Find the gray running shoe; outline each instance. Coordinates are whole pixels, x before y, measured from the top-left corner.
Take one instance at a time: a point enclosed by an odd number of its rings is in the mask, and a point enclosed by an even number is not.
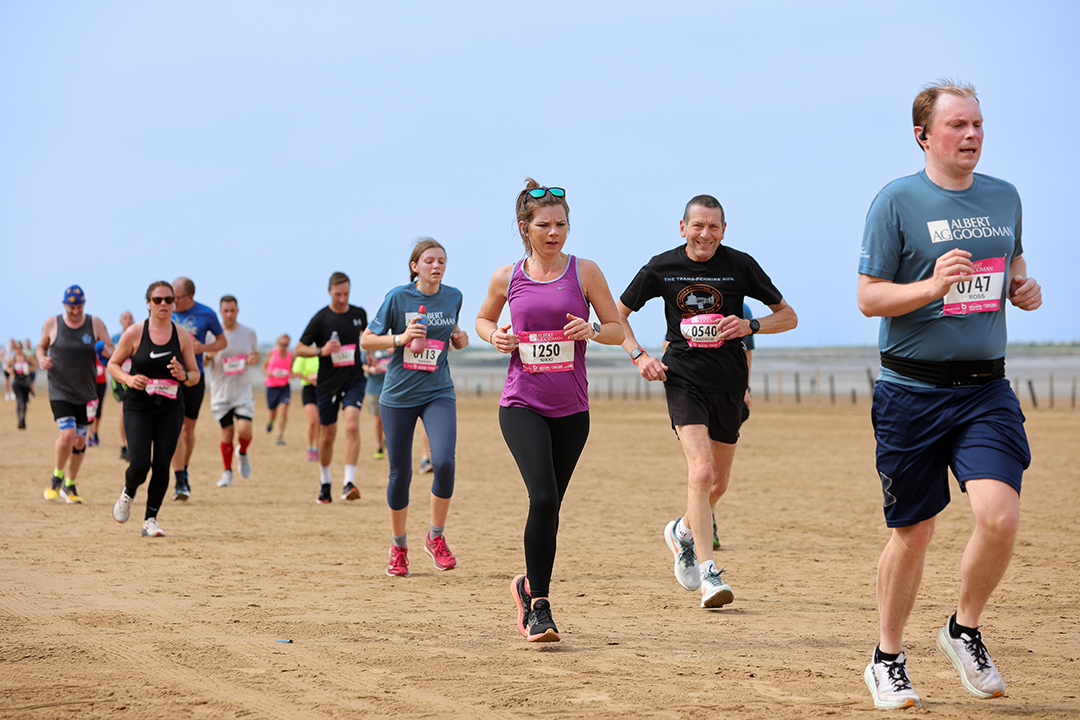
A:
[[[129,519],[131,508],[132,498],[128,496],[125,489],[121,493],[112,510],[112,518],[119,523],[124,523]]]
[[[725,569],[717,570],[713,566],[700,581],[701,597],[701,608],[717,608],[732,602],[734,598],[732,588],[723,582],[721,577]]]
[[[216,482],[217,487],[231,487],[232,483],[232,479],[233,475],[232,470],[224,470],[223,474],[217,483]]]
[[[666,525],[664,533],[665,541],[674,556],[674,575],[681,586],[688,590],[696,590],[700,587],[701,581],[700,572],[693,543],[684,544],[676,535],[675,528],[680,519],[675,519]]]
[[[240,453],[238,454],[240,465],[240,473],[243,478],[249,478],[251,474],[252,470],[251,462],[247,453]]]
[[[981,633],[976,631],[973,637],[964,632],[959,639],[954,639],[949,632],[947,623],[939,632],[936,639],[937,645],[957,670],[965,690],[977,698],[986,699],[1004,696],[1005,686],[1002,677],[991,659],[981,638]]]
[[[865,668],[864,679],[872,695],[876,708],[889,709],[915,707],[922,707],[920,698],[913,689],[906,672],[906,656],[901,652],[897,660],[892,662],[872,662]]]

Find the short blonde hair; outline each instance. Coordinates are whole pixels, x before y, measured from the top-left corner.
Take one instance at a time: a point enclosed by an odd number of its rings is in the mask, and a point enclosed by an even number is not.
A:
[[[932,124],[935,115],[937,99],[942,95],[951,95],[959,97],[970,97],[978,100],[974,86],[960,81],[947,78],[942,78],[923,87],[921,91],[916,97],[913,104],[912,113],[913,127],[923,127],[920,139],[925,140],[926,131]]]

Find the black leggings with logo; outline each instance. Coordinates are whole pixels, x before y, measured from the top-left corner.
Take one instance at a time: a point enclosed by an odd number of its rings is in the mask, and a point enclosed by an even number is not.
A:
[[[171,459],[175,451],[184,421],[184,403],[176,403],[173,408],[165,411],[145,411],[124,407],[124,426],[127,437],[130,461],[125,477],[126,494],[134,499],[138,487],[145,482],[147,474],[151,474],[147,495],[146,518],[156,517],[169,485]]]
[[[585,411],[568,416],[555,418],[542,416],[529,409],[513,407],[499,407],[500,426],[507,445],[515,459],[529,494],[529,511],[524,536],[524,546],[530,591],[533,597],[547,597],[556,551],[560,507],[571,477],[589,435],[589,412]]]

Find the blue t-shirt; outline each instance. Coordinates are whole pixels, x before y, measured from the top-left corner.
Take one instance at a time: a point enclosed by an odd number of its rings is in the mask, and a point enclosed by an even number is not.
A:
[[[998,295],[986,299],[1000,302],[1000,310],[947,314],[945,299],[939,299],[902,316],[881,318],[878,349],[900,357],[931,361],[977,361],[1004,357],[1007,337],[1004,307],[1009,285],[1008,265],[1022,254],[1020,198],[1014,186],[1002,180],[974,173],[972,186],[959,192],[940,188],[922,172],[893,181],[879,192],[867,215],[858,273],[906,285],[931,277],[937,258],[956,247],[972,253],[971,261],[1004,262],[1003,284]],[[926,385],[883,368],[879,379],[917,386]]]
[[[172,316],[173,321],[177,323],[191,334],[193,338],[205,344],[208,330],[215,338],[223,336],[224,331],[215,312],[210,308],[196,301],[189,310],[182,312],[174,312]],[[203,372],[203,353],[197,353],[196,359],[199,372]]]
[[[754,338],[753,334],[748,334],[741,339],[747,351],[754,351]],[[753,316],[750,308],[748,304],[744,302],[743,307],[743,318],[748,320],[753,319]]]
[[[369,326],[374,334],[402,334],[421,305],[425,305],[428,322],[427,339],[443,342],[444,346],[438,354],[435,371],[428,371],[405,368],[405,346],[395,349],[385,376],[379,403],[390,407],[403,408],[420,406],[442,397],[455,397],[453,381],[449,372],[448,355],[451,346],[450,338],[456,326],[462,303],[462,294],[455,288],[443,284],[437,293],[429,296],[422,293],[411,283],[393,289],[387,295]]]
[[[367,372],[367,378],[366,395],[379,396],[382,392],[384,381],[386,376],[385,372],[379,373],[373,373]],[[369,365],[375,363],[382,361],[383,366],[386,367],[386,362],[392,357],[393,353],[390,349],[383,349],[379,350],[365,352],[365,363]]]

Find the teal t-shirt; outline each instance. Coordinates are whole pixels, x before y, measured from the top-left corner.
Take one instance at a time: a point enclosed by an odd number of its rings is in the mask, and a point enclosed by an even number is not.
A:
[[[428,323],[427,339],[443,345],[437,349],[433,372],[416,368],[427,366],[423,358],[412,358],[405,346],[395,349],[385,376],[379,404],[399,408],[420,406],[442,397],[455,397],[454,386],[448,363],[448,354],[451,346],[450,338],[457,324],[462,302],[462,294],[455,288],[443,284],[435,295],[424,295],[412,283],[392,289],[387,295],[369,326],[372,332],[379,335],[403,333],[421,305],[425,306]]]
[[[998,359],[1005,355],[1007,335],[1004,309],[1009,285],[1008,265],[1023,252],[1021,237],[1021,202],[1014,185],[986,175],[974,174],[972,186],[963,191],[953,191],[936,186],[924,172],[898,179],[881,190],[873,202],[866,219],[858,273],[905,285],[931,277],[937,258],[956,247],[972,253],[971,261],[977,264],[977,279],[958,284],[958,295],[936,300],[903,316],[881,318],[878,349],[900,357],[932,361],[970,361]],[[923,384],[883,368],[880,379],[911,385]]]

